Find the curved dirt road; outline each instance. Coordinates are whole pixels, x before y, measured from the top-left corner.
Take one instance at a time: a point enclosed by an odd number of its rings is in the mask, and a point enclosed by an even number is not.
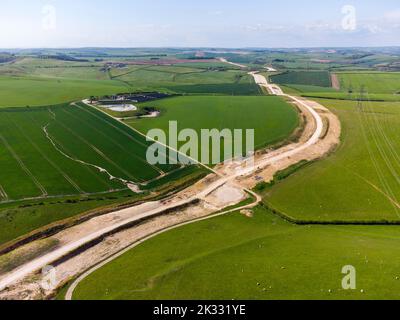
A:
[[[171,204],[166,204],[161,202],[151,203],[147,203],[136,207],[140,213],[134,215],[129,218],[110,225],[97,231],[84,236],[78,240],[61,246],[53,251],[25,264],[19,268],[10,272],[0,279],[0,291],[19,281],[59,259],[98,238],[133,222],[142,220],[144,218],[150,218],[167,210],[189,204],[195,200],[201,200],[214,191],[227,183],[235,183],[235,179],[245,175],[249,175],[262,167],[275,163],[299,153],[311,146],[317,143],[320,136],[323,130],[323,122],[320,116],[307,102],[292,96],[284,94],[278,86],[269,84],[266,78],[257,73],[251,73],[258,84],[266,88],[273,94],[278,95],[285,96],[302,105],[307,109],[314,119],[316,124],[315,132],[308,141],[290,150],[286,150],[278,155],[274,153],[251,166],[243,169],[240,162],[232,173],[228,175],[219,174],[218,179],[209,185],[194,196],[187,199],[175,201]],[[257,195],[257,202],[251,205],[256,205],[261,199]],[[171,229],[169,228],[159,232],[161,233]],[[241,189],[248,191],[243,186]]]

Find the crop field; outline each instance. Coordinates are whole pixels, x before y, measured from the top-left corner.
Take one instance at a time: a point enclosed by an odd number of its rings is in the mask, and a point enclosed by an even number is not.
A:
[[[0,125],[1,162],[0,183],[3,196],[1,201],[12,201],[28,198],[104,192],[125,188],[124,183],[117,179],[111,180],[109,176],[95,167],[101,167],[114,177],[136,183],[142,183],[156,178],[161,174],[173,169],[168,167],[154,167],[147,164],[145,157],[148,144],[145,139],[120,123],[89,107],[72,105],[67,105],[53,107],[5,109],[1,110]]]
[[[400,299],[400,283],[397,279],[398,275],[400,236],[400,231],[397,227],[371,226],[295,226],[284,221],[262,207],[257,207],[252,218],[236,213],[186,226],[164,233],[138,246],[95,272],[81,282],[74,293],[73,299],[103,299],[107,300],[130,299],[134,300],[147,299],[221,299],[225,300],[258,299],[264,300],[287,299]],[[343,290],[341,283],[343,276],[341,272],[344,265],[353,265],[357,270],[357,290]]]
[[[178,130],[189,128],[193,129],[199,133],[201,129],[255,129],[255,145],[257,149],[283,140],[289,137],[298,125],[299,121],[296,109],[278,97],[254,96],[243,96],[239,97],[221,96],[189,96],[185,97],[178,97],[142,104],[142,106],[150,106],[155,107],[161,111],[161,116],[157,118],[153,118],[136,120],[128,120],[127,123],[145,134],[151,129],[158,128],[168,132],[170,121],[178,121]]]
[[[108,72],[102,69],[103,64],[96,62],[80,62],[62,61],[50,59],[23,58],[12,64],[6,64],[0,65],[0,107],[11,107],[40,106],[80,100],[89,96],[99,96],[131,91],[163,91],[177,93],[236,95],[256,95],[260,94],[259,88],[247,73],[234,68],[224,63],[208,63],[180,64],[173,66],[136,66],[129,65],[124,68],[113,68]]]
[[[355,92],[359,92],[363,86],[368,93],[375,94],[395,94],[400,95],[400,72],[370,72],[372,73],[360,72],[356,73],[352,73],[337,73],[341,84],[341,89],[346,91],[351,90]]]
[[[323,71],[291,71],[272,76],[270,78],[273,83],[282,84],[289,84],[304,85],[324,87],[331,87],[331,81],[329,72]]]
[[[398,137],[400,133],[400,104],[388,102],[364,102],[360,108],[356,102],[336,100],[323,100],[320,102],[339,115],[343,128],[342,143],[338,150],[326,159],[308,166],[276,185],[267,193],[266,200],[268,204],[279,211],[299,220],[314,221],[400,221],[400,215],[400,141]]]
[[[136,198],[141,195],[133,193],[128,187],[128,183],[137,184],[143,191],[147,192],[193,174],[193,169],[167,165],[153,166],[148,164],[146,157],[147,147],[151,144],[128,127],[96,110],[86,106],[65,104],[51,107],[19,108],[4,108],[0,110],[0,165],[2,169],[0,173],[0,244],[45,225],[74,215],[93,208],[124,201],[124,198]]]

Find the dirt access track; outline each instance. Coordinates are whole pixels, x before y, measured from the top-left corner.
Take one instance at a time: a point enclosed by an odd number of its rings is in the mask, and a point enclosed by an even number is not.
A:
[[[235,211],[244,210],[248,212],[261,201],[261,197],[249,190],[261,180],[270,181],[276,172],[304,160],[313,160],[323,157],[338,145],[341,131],[339,119],[327,109],[317,103],[284,94],[278,86],[269,84],[266,78],[255,72],[251,74],[259,85],[266,88],[271,94],[283,96],[297,106],[303,118],[305,125],[299,140],[275,150],[264,150],[256,154],[253,162],[239,161],[219,165],[214,169],[210,169],[211,174],[187,189],[161,201],[150,202],[97,217],[78,225],[60,232],[47,239],[58,243],[56,247],[23,263],[10,272],[0,275],[0,299],[50,299],[58,289],[72,279],[79,277],[70,288],[67,298],[71,298],[75,286],[86,276],[97,268],[114,259],[123,252],[158,234],[180,226]],[[54,277],[50,287],[40,271],[47,266],[53,266]],[[238,204],[250,196],[254,199],[253,203],[225,211],[224,209]],[[33,242],[8,254],[17,256],[19,250],[28,251],[37,245]]]

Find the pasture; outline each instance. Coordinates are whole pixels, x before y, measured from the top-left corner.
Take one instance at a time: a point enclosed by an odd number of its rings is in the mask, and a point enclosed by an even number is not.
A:
[[[198,63],[180,64],[172,66],[131,65],[121,68],[114,67],[109,70],[104,68],[104,63],[91,61],[85,62],[63,61],[52,59],[22,58],[11,64],[0,64],[0,107],[42,106],[80,100],[90,96],[100,96],[132,91],[162,91],[174,93],[236,95],[260,95],[260,89],[246,72],[237,70],[227,64],[217,63]]]
[[[69,101],[81,100],[92,95],[96,96],[99,95],[113,94],[127,91],[127,85],[120,82],[109,80],[84,80],[57,78],[33,77],[8,77],[0,76],[0,107],[14,107],[39,106],[63,103]]]
[[[72,298],[85,300],[100,299],[108,300],[173,299],[212,299],[233,300],[314,299],[400,299],[399,264],[400,229],[396,228],[375,226],[297,226],[289,224],[262,207],[257,207],[252,218],[236,213],[185,226],[165,233],[147,241],[91,274],[78,285]],[[343,290],[341,285],[344,275],[340,272],[345,265],[353,265],[357,271],[357,290]]]
[[[280,182],[267,192],[266,201],[270,206],[295,219],[307,221],[375,221],[380,222],[400,220],[400,156],[399,152],[400,144],[398,137],[400,133],[400,104],[388,102],[365,102],[359,107],[356,102],[336,100],[320,100],[322,104],[328,107],[339,116],[342,124],[342,143],[338,150],[328,157],[304,168],[285,180]]]

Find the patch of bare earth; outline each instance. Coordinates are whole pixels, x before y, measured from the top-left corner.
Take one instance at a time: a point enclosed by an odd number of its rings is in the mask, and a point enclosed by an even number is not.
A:
[[[338,78],[337,74],[332,73],[331,75],[331,79],[332,87],[337,90],[340,90],[341,86],[340,85],[339,76]]]

